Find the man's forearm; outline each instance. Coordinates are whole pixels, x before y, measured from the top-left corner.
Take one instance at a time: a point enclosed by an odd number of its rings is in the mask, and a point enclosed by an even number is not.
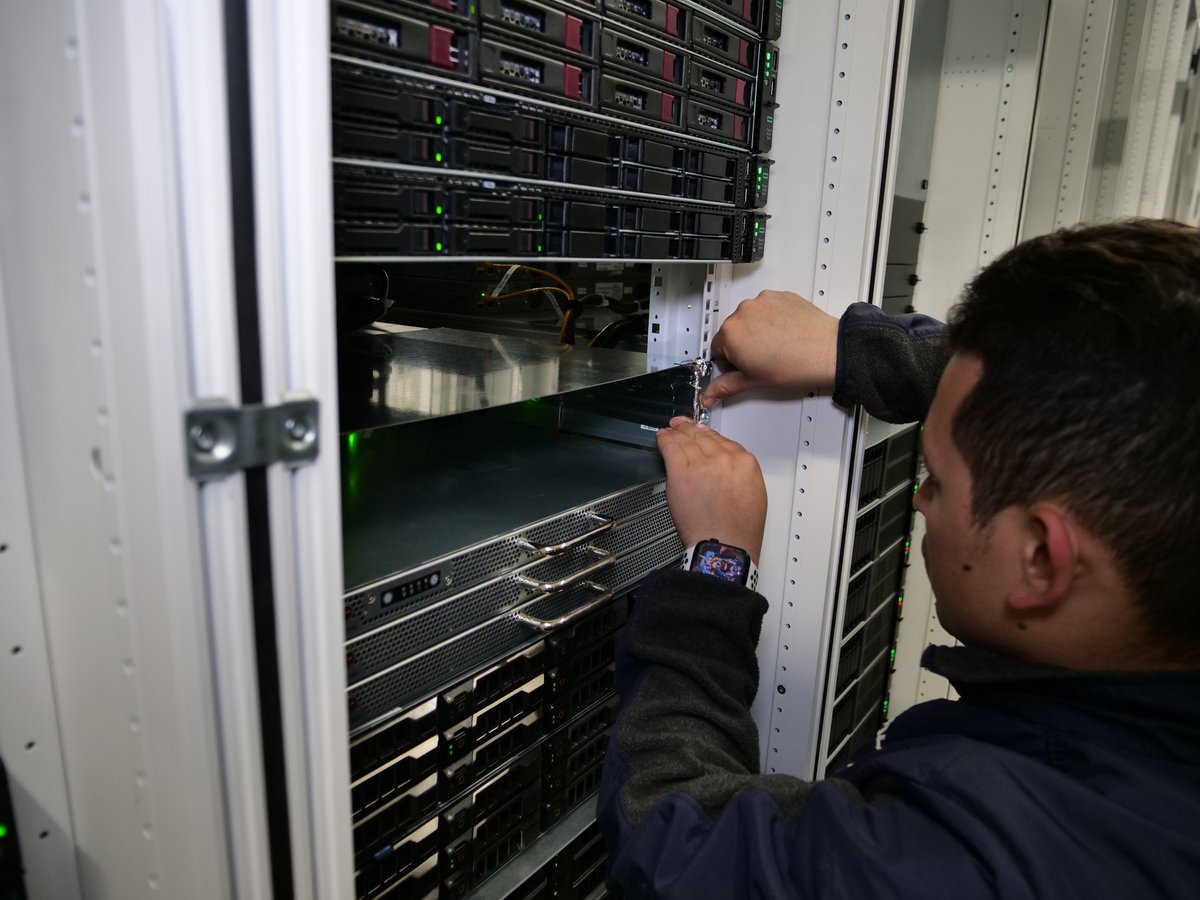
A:
[[[810,785],[791,777],[759,775],[758,729],[749,712],[758,685],[755,646],[767,604],[762,597],[739,586],[694,573],[672,570],[655,573],[643,585],[624,633],[618,659],[618,682],[623,704],[606,759],[597,812],[610,849],[613,881],[629,896],[687,896],[686,885],[720,876],[705,869],[721,862],[703,853],[681,852],[675,841],[705,842],[718,824],[750,835],[749,818],[769,818],[775,810],[800,811]],[[638,888],[643,879],[671,881],[675,889],[660,883],[653,892]],[[747,848],[725,847],[729,859]],[[744,889],[729,890],[728,897],[744,896]]]
[[[622,789],[625,809],[636,822],[665,795],[682,790],[696,797],[711,813],[729,798],[711,779],[727,774],[742,775],[758,772],[758,731],[748,711],[757,687],[756,645],[766,601],[742,587],[705,576],[673,570],[653,574],[641,590],[623,636],[619,659],[619,686],[625,708],[616,726],[616,746],[632,765],[632,775]]]

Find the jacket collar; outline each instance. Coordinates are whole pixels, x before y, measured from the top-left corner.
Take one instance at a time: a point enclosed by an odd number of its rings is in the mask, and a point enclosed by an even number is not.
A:
[[[1116,672],[1074,670],[1023,661],[976,648],[931,646],[922,654],[922,666],[948,679],[962,698],[1005,710],[1048,732],[1057,732],[1085,739],[1119,743],[1136,752],[1198,761],[1200,750],[1200,671]]]
[[[1025,661],[990,651],[966,646],[950,647],[933,645],[926,648],[922,656],[922,666],[950,680],[961,693],[959,686],[982,685],[1069,685],[1085,686],[1103,684],[1139,687],[1158,682],[1200,687],[1200,671],[1110,671],[1078,670]]]

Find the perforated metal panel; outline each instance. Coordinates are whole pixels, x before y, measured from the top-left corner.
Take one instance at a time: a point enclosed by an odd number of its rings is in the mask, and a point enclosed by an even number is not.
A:
[[[536,635],[505,612],[499,617],[459,635],[416,656],[410,657],[348,690],[349,717],[352,730],[371,725],[476,669],[535,640]],[[600,583],[617,594],[629,589],[650,571],[682,562],[683,548],[677,536],[673,534],[669,539],[649,545],[619,560]],[[552,618],[562,616],[593,598],[594,593],[585,587],[536,599],[515,609],[537,617]],[[408,627],[418,629],[424,626],[415,621]]]
[[[655,479],[537,522],[509,534],[461,550],[453,554],[408,570],[347,595],[345,600],[346,636],[351,638],[469,588],[540,559],[538,555],[522,548],[517,542],[520,538],[539,546],[557,544],[586,533],[596,527],[595,515],[617,520],[617,530],[632,527],[638,516],[665,504],[665,479]],[[386,606],[379,600],[387,591],[402,592],[405,586],[421,580],[432,573],[438,573],[437,583],[424,590],[416,590]]]
[[[615,574],[623,579],[628,566],[618,561],[641,546],[672,536],[674,527],[668,509],[663,505],[604,535],[593,543],[562,556],[542,560],[467,591],[426,606],[417,612],[349,641],[346,650],[347,678],[352,684],[390,665],[534,598],[539,592],[517,580],[518,575],[543,581],[554,581],[582,571],[589,566],[603,562],[605,557],[596,553],[593,546],[608,555],[613,566],[590,577],[606,584]]]

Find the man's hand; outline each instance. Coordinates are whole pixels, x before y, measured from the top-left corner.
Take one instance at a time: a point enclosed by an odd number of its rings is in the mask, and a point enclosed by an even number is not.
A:
[[[824,312],[799,295],[791,292],[762,291],[754,299],[744,300],[722,325],[712,342],[712,360],[724,371],[707,387],[702,399],[704,406],[710,408],[720,401],[752,388],[767,388],[800,391],[833,388],[836,374],[838,319]]]
[[[744,549],[757,564],[760,554],[767,504],[766,488],[757,459],[739,444],[704,426],[698,426],[686,417],[676,417],[670,421],[670,427],[658,430],[657,441],[666,466],[668,506],[683,544],[688,547],[708,537]]]

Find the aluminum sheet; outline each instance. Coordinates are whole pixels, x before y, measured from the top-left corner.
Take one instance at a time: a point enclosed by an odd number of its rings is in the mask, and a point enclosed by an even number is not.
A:
[[[662,478],[665,472],[658,452],[513,424],[486,413],[408,425],[345,438],[341,447],[344,581],[347,590],[380,579],[484,540],[506,534],[532,523],[636,485]]]
[[[360,431],[492,408],[632,379],[683,363],[629,351],[557,345],[523,338],[441,328],[390,334],[355,334],[344,339],[339,349],[339,383],[342,432]]]

